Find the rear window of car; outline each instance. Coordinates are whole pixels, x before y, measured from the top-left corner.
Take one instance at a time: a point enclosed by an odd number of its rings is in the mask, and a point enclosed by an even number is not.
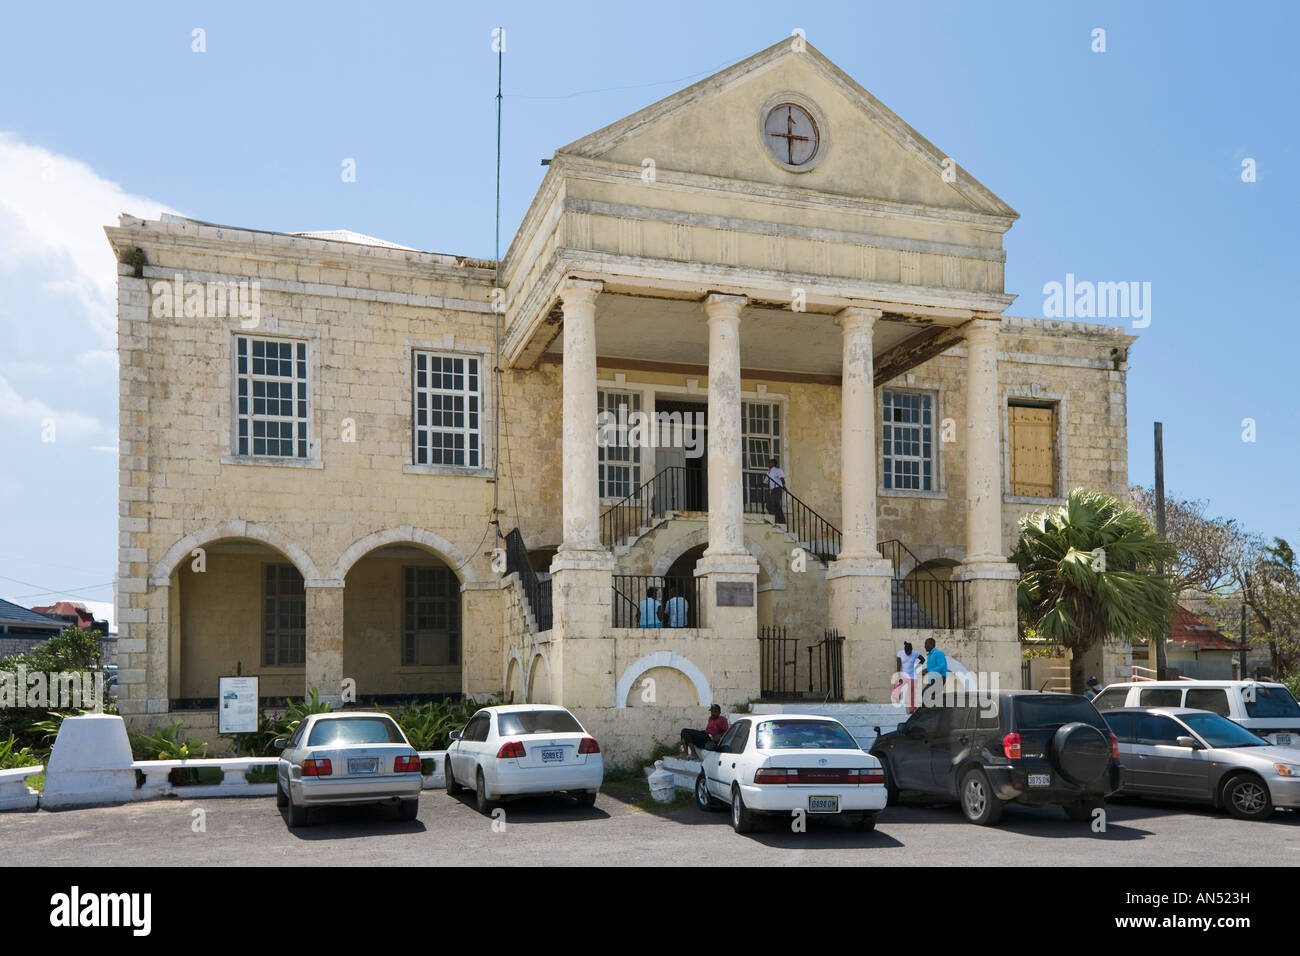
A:
[[[1017,729],[1053,728],[1067,723],[1082,722],[1107,731],[1107,726],[1093,705],[1084,698],[1071,695],[1044,694],[1013,697]]]
[[[1182,705],[1182,688],[1145,688],[1140,691],[1139,698],[1139,706],[1146,707],[1177,707]]]
[[[1094,698],[1092,702],[1095,708],[1100,711],[1105,711],[1124,707],[1129,691],[1128,687],[1119,687],[1104,690]]]
[[[1260,685],[1247,685],[1242,690],[1247,716],[1251,718],[1300,718],[1300,705],[1285,687],[1272,687]],[[1250,700],[1252,688],[1254,700]]]
[[[498,733],[503,736],[510,736],[553,733],[584,733],[583,728],[571,714],[562,710],[529,711],[498,712]]]
[[[1187,689],[1184,707],[1193,709],[1209,711],[1224,717],[1230,716],[1229,702],[1226,690],[1218,688]]]
[[[757,725],[757,748],[762,749],[860,749],[857,743],[839,723],[827,721],[801,720],[768,720]]]
[[[402,744],[407,742],[397,726],[391,719],[376,717],[358,717],[333,719],[317,721],[313,727],[308,740],[308,746],[322,746],[352,744]]]

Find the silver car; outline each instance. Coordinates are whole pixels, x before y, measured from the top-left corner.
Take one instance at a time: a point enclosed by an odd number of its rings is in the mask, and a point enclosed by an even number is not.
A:
[[[1108,709],[1101,714],[1116,737],[1124,769],[1119,794],[1190,800],[1224,808],[1235,817],[1251,820],[1265,819],[1277,808],[1300,808],[1300,756],[1295,748],[1273,745],[1228,719],[1208,711],[1184,708],[1147,708]]]
[[[309,807],[385,803],[397,805],[401,820],[416,820],[423,783],[420,757],[395,721],[388,714],[368,712],[340,712],[308,715],[291,738],[274,742],[282,750],[277,769],[277,807],[288,809],[289,827],[305,826]]]

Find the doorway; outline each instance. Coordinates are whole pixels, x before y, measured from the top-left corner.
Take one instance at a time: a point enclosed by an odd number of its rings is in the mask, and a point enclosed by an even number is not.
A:
[[[707,403],[660,399],[656,401],[655,412],[656,468],[661,476],[656,483],[654,507],[657,514],[668,510],[702,512],[707,510]]]

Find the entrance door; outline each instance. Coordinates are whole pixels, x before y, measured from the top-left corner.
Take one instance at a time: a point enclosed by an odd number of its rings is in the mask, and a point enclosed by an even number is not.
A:
[[[707,511],[707,404],[666,400],[656,402],[655,438],[658,446],[656,453],[656,468],[661,475],[655,491],[655,511],[660,513],[666,510],[687,511]]]

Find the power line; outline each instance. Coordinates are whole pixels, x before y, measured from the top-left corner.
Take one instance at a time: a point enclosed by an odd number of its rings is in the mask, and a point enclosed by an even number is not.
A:
[[[678,83],[712,74],[734,62],[734,59],[730,59],[714,67],[678,78],[641,84],[583,90],[564,94],[551,95],[505,94],[514,99],[543,100],[562,100],[590,94],[641,89],[674,83]]]

